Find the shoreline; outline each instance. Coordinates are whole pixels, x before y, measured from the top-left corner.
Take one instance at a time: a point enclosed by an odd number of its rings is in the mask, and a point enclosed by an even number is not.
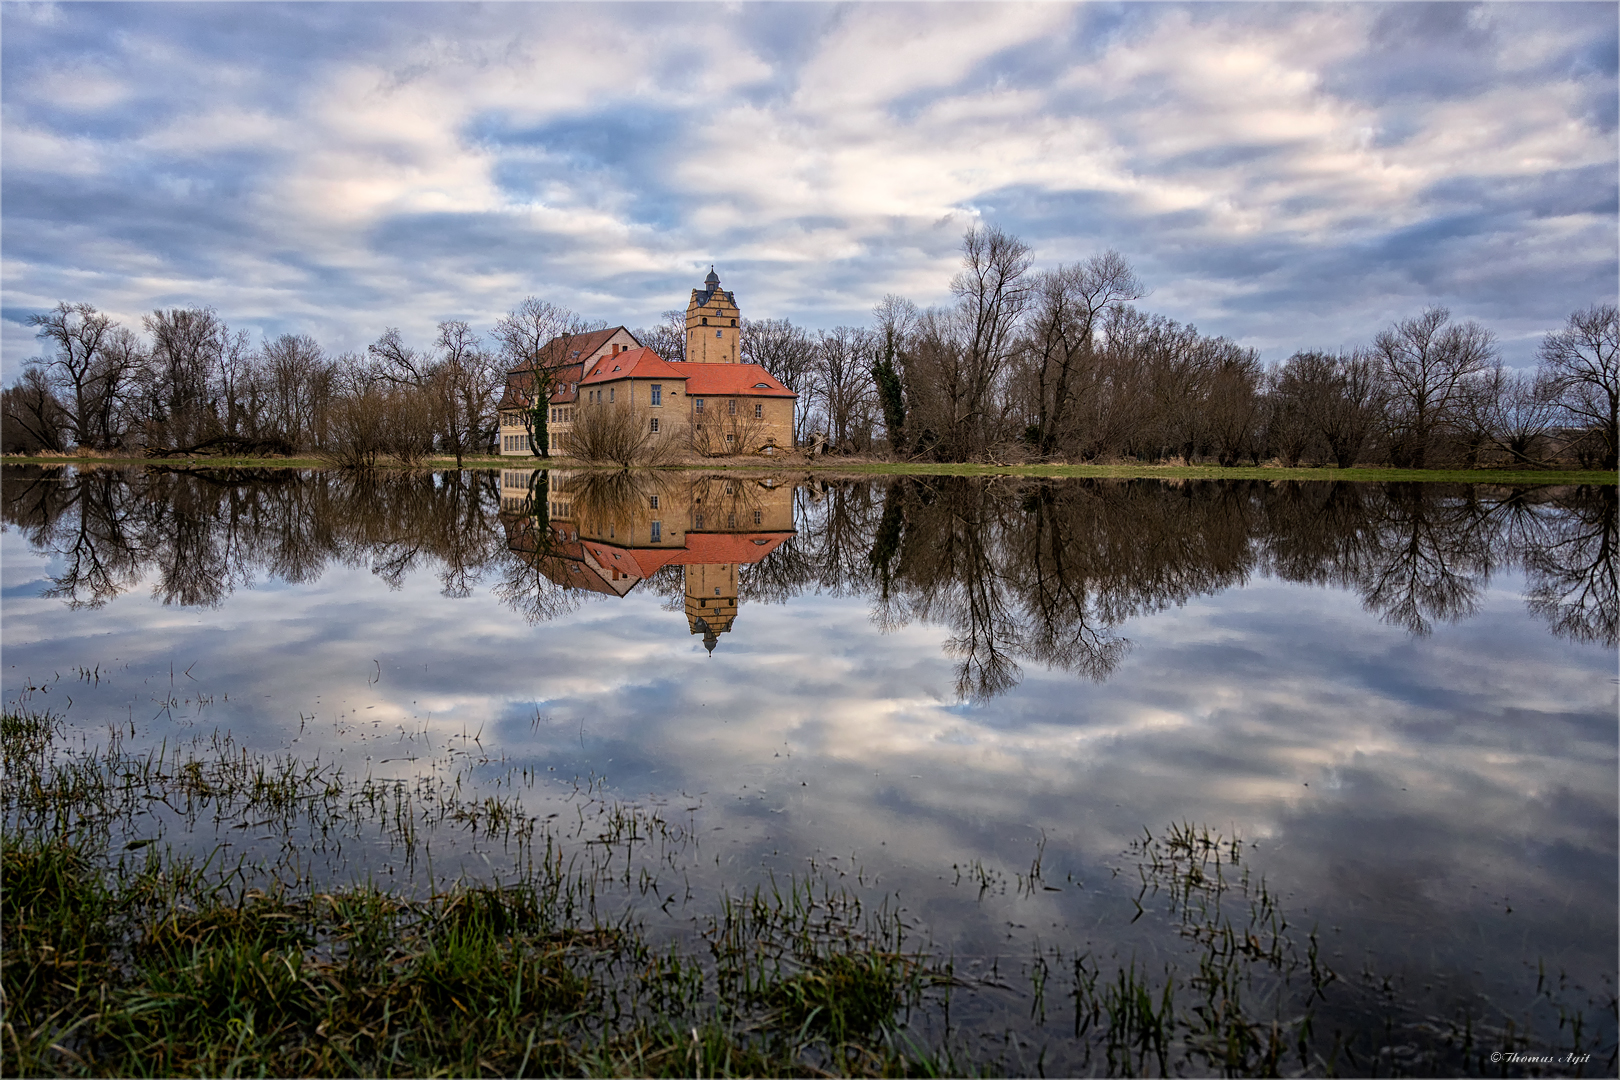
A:
[[[1391,467],[1156,465],[1138,463],[1097,465],[1037,463],[1023,464],[933,463],[822,460],[740,461],[724,460],[668,464],[649,467],[649,471],[737,472],[837,476],[999,476],[1029,478],[1311,481],[1525,484],[1540,485],[1620,485],[1620,471],[1583,469],[1407,469]],[[67,465],[124,468],[140,466],[179,471],[230,469],[339,469],[317,458],[189,458],[185,459],[7,455],[0,458],[0,468],[28,465]],[[624,471],[618,467],[562,458],[468,457],[463,458],[462,470],[513,468]],[[432,457],[414,465],[380,462],[374,469],[387,471],[456,469],[454,457]]]

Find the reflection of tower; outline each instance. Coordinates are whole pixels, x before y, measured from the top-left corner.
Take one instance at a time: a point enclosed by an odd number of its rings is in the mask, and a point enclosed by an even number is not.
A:
[[[712,653],[718,634],[730,632],[738,610],[738,569],[735,563],[719,564],[690,564],[685,567],[685,608],[691,632],[704,634],[704,645]]]

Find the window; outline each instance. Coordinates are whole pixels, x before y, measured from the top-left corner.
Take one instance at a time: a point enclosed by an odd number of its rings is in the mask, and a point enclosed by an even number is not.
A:
[[[723,331],[717,328],[716,333],[716,337],[721,339]]]
[[[653,406],[661,406],[662,388],[662,384],[652,384],[650,388],[650,404]]]
[[[608,399],[610,403],[614,401],[615,397],[615,388],[609,388],[609,397]]]
[[[704,398],[694,398],[694,411],[701,414],[704,410]]]
[[[735,399],[728,399],[728,413],[731,415],[735,415],[737,411],[737,403]]]
[[[704,317],[702,320],[702,325],[708,325],[708,317]]]
[[[650,531],[650,542],[657,543],[661,541],[661,522],[656,520],[651,522]]]
[[[650,419],[650,433],[655,434],[659,432],[659,419],[655,417]],[[654,497],[654,506],[656,506],[656,497]]]
[[[734,433],[726,433],[726,441],[729,445],[734,442]]]
[[[659,509],[659,495],[653,495],[648,498],[650,499],[649,506],[650,509]]]
[[[728,528],[734,529],[736,526],[736,517],[735,513],[730,513],[728,516]]]
[[[763,418],[763,403],[755,403],[754,408],[754,415],[756,419]]]
[[[704,527],[704,519],[702,514],[696,514],[694,517],[694,528],[700,530]]]
[[[732,319],[731,322],[731,326],[735,327],[738,325],[736,319]]]
[[[756,526],[762,523],[762,512],[756,509],[753,513],[753,522]]]

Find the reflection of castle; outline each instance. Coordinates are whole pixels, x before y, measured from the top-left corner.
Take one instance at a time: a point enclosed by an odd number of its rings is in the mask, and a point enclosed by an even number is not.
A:
[[[623,596],[665,567],[682,566],[689,631],[703,635],[705,647],[712,652],[719,635],[730,631],[738,613],[739,566],[758,563],[793,534],[791,486],[772,479],[633,477],[628,474],[601,474],[530,470],[502,470],[502,516],[511,549],[523,555],[550,580],[564,587]]]

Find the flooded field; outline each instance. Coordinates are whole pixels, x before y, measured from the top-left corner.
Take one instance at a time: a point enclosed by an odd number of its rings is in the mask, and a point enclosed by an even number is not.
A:
[[[19,1065],[108,1072],[138,1030],[170,1047],[157,1072],[223,1067],[247,1045],[272,1072],[414,1072],[431,1060],[470,1073],[562,1072],[1462,1073],[1614,1075],[1617,937],[1617,508],[1614,488],[909,478],[829,481],[729,474],[190,472],[8,468],[2,473],[7,892],[28,873],[105,882],[135,918],[98,954],[67,962],[7,946],[7,1024],[34,1035]],[[106,1008],[70,1031],[68,962],[128,972],[162,952],[150,928],[223,905],[289,958],[285,1001],[219,1022],[221,1049],[186,1057],[172,1031],[108,1028]],[[489,1053],[390,1049],[378,1000],[394,1015],[442,1016],[528,979],[541,998],[512,997],[509,1037]],[[417,973],[464,926],[481,928],[469,971],[398,1001],[376,965]],[[370,933],[418,943],[357,973]],[[162,1000],[202,1011],[209,997],[190,983]]]

